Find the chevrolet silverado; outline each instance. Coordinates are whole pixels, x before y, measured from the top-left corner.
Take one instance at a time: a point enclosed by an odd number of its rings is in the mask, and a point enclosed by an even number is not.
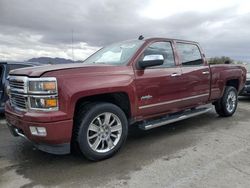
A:
[[[244,86],[246,78],[246,69],[240,66],[232,65],[209,65],[201,48],[198,43],[190,41],[162,38],[153,38],[145,39],[141,37],[137,40],[130,40],[109,45],[101,49],[81,63],[61,65],[54,65],[10,71],[8,88],[9,100],[4,107],[8,126],[13,135],[27,138],[40,150],[55,154],[69,154],[73,149],[79,151],[87,158],[95,161],[109,158],[119,151],[124,144],[127,137],[129,127],[136,126],[144,130],[150,129],[205,113],[211,109],[205,105],[213,104],[218,114],[223,117],[232,116],[236,110],[238,102],[238,94]]]

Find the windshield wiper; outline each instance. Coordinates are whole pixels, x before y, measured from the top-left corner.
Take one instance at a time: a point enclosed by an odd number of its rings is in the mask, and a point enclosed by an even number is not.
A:
[[[108,63],[102,62],[91,62],[94,64],[106,64]]]

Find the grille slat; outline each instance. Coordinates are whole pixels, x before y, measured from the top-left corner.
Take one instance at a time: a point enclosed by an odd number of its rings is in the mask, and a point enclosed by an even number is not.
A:
[[[12,81],[9,82],[10,86],[15,87],[25,88],[24,87],[24,83]]]
[[[10,83],[16,85],[23,85],[24,87],[24,82],[20,81],[10,80]]]
[[[11,93],[11,97],[22,99],[24,96],[23,95],[15,94]]]
[[[16,107],[24,109],[27,107],[20,104],[13,102],[12,104]]]
[[[12,98],[12,102],[16,104],[21,106],[25,106],[25,99],[23,100],[13,100]]]
[[[21,85],[10,84],[12,83],[8,84],[10,85],[10,87],[21,89],[23,89],[25,87]]]

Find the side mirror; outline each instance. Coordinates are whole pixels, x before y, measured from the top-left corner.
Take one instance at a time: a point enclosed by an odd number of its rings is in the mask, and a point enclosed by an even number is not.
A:
[[[156,54],[154,55],[146,55],[143,59],[143,60],[138,62],[138,65],[140,69],[144,69],[148,67],[157,66],[162,65],[164,63],[164,59],[163,55],[159,55],[161,54],[157,55]]]

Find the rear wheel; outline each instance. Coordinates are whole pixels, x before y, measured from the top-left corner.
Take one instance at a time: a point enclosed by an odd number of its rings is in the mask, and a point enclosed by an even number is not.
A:
[[[216,111],[220,116],[225,117],[232,116],[235,112],[237,108],[238,102],[238,94],[237,89],[231,86],[227,86],[225,89],[224,93],[222,98],[215,103],[215,109]]]
[[[123,111],[117,106],[110,103],[96,103],[94,104],[89,104],[81,109],[76,118],[76,124],[77,128],[75,133],[77,143],[82,154],[87,158],[95,161],[105,159],[110,157],[114,155],[122,146],[125,142],[127,136],[128,130],[128,124],[127,119]]]

